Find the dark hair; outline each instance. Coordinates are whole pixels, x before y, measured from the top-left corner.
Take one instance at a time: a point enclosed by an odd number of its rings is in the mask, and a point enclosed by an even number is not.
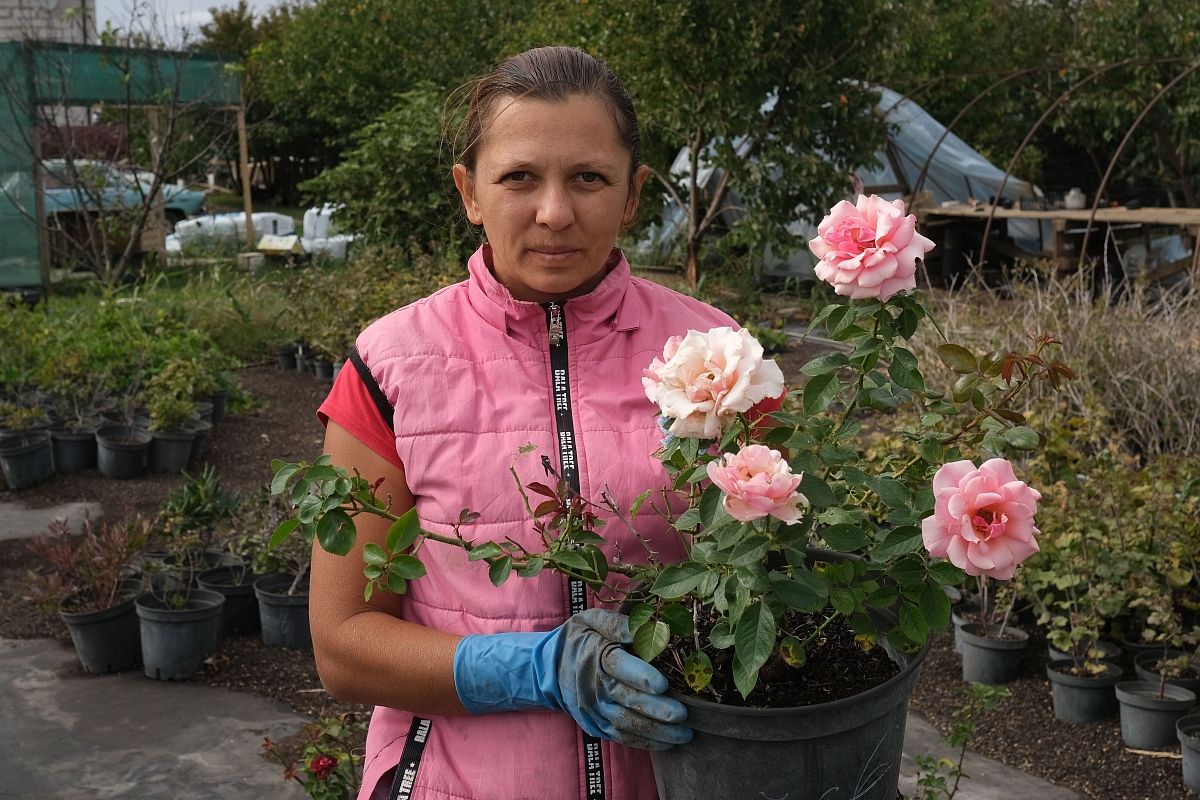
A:
[[[640,164],[640,136],[637,118],[630,96],[618,78],[604,63],[578,48],[563,46],[548,46],[531,49],[506,59],[491,72],[470,85],[466,114],[455,135],[455,160],[473,172],[476,166],[477,152],[486,126],[496,111],[497,103],[506,98],[513,100],[528,98],[561,103],[574,96],[603,98],[612,109],[619,139],[631,156],[630,177]]]

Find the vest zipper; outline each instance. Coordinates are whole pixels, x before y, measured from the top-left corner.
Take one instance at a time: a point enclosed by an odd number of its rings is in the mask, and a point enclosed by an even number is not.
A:
[[[560,474],[577,494],[580,489],[570,396],[567,331],[563,303],[551,302],[545,305],[546,312],[555,418],[560,458]],[[605,790],[601,743],[599,739],[583,733],[586,780],[586,800],[605,800]],[[581,579],[568,578],[569,611],[573,615],[587,608],[586,587]]]

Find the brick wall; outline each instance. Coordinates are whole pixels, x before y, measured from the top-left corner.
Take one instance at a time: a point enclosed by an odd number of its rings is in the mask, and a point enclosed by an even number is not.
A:
[[[18,41],[24,38],[80,43],[84,42],[84,19],[87,26],[86,43],[96,44],[95,9],[94,0],[0,0],[0,41]],[[75,8],[73,15],[67,13]]]

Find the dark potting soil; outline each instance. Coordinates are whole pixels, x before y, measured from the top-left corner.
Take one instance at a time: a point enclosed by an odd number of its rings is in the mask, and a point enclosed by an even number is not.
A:
[[[900,671],[880,646],[862,647],[843,618],[838,617],[809,645],[805,664],[795,667],[789,665],[776,653],[763,665],[756,688],[744,700],[736,687],[733,675],[733,647],[711,653],[713,664],[712,683],[699,695],[704,699],[731,705],[765,708],[773,708],[814,705],[854,696],[881,684]],[[784,627],[803,642],[819,625],[823,617],[789,611]],[[666,651],[654,662],[668,678],[673,689],[684,694],[692,694],[673,655]],[[699,628],[704,642],[714,621],[701,618]]]

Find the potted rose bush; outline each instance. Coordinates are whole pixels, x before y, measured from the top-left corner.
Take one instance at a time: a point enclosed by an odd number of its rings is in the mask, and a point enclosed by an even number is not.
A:
[[[907,703],[932,632],[945,628],[951,612],[947,590],[972,574],[1008,579],[1019,562],[1037,549],[1033,519],[1037,494],[1018,479],[1003,455],[1035,448],[1039,438],[1015,406],[1034,381],[1058,385],[1071,371],[1048,356],[1055,340],[1036,336],[1031,351],[978,354],[947,342],[937,352],[958,379],[943,390],[927,386],[916,358],[905,344],[928,314],[914,293],[916,262],[932,247],[899,202],[861,196],[857,204],[839,203],[821,224],[811,249],[821,260],[816,273],[850,301],[825,307],[812,319],[846,348],[813,360],[801,369],[807,380],[782,409],[764,415],[753,410],[785,392],[782,373],[748,333],[727,328],[681,332],[645,370],[647,413],[660,415],[664,486],[651,487],[626,509],[608,497],[580,498],[543,455],[544,480],[521,480],[516,463],[510,469],[544,547],[531,551],[514,542],[474,540],[469,526],[480,515],[465,508],[452,536],[422,531],[415,510],[395,518],[363,478],[333,466],[325,455],[312,464],[275,462],[274,492],[287,495],[296,511],[271,537],[277,545],[297,531],[342,555],[354,545],[354,516],[370,512],[394,519],[383,548],[369,543],[364,552],[368,595],[381,588],[399,593],[424,574],[422,548],[457,546],[487,565],[493,584],[551,569],[586,582],[600,602],[621,603],[630,615],[634,652],[658,666],[688,709],[694,741],[654,756],[660,797],[757,796],[823,797],[835,786],[862,798],[895,798]],[[684,559],[668,563],[646,542],[643,554],[606,551],[603,525],[636,526],[646,514],[665,515],[684,543]],[[871,434],[894,426],[893,410],[915,408],[917,424],[902,429],[903,450],[873,458],[866,455]],[[991,455],[986,471],[971,462],[976,455]]]

